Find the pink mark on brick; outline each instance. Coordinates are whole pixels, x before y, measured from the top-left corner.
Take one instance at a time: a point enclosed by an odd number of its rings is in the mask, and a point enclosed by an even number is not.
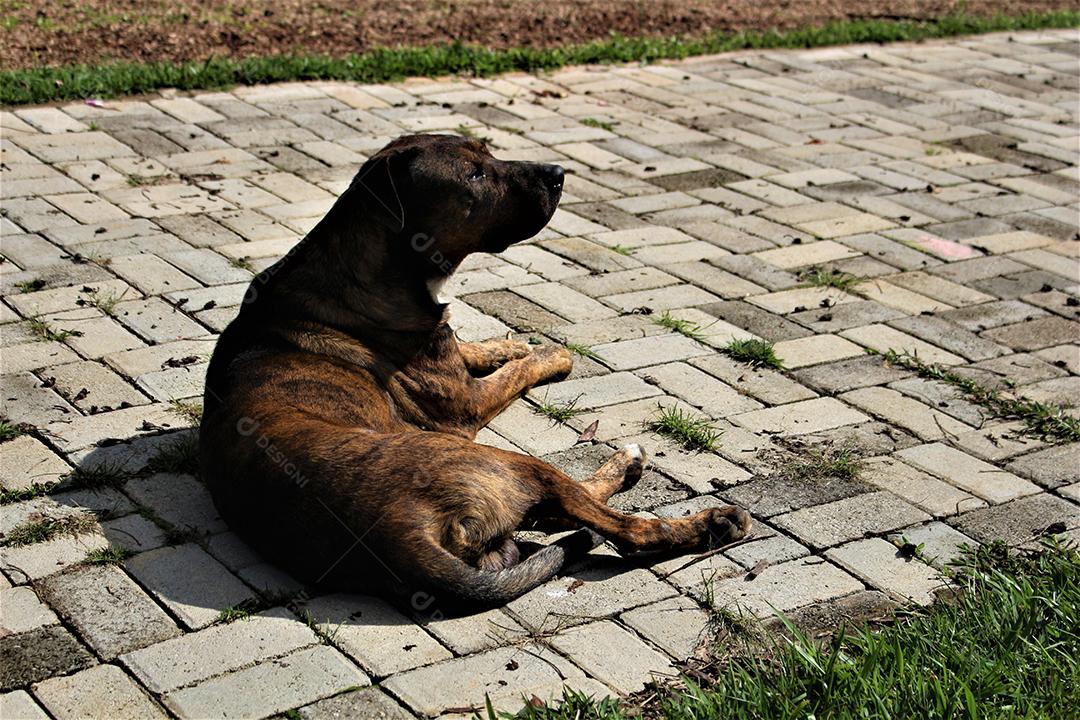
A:
[[[931,235],[925,235],[913,241],[915,244],[940,257],[961,259],[973,257],[978,254],[972,247],[953,241]]]

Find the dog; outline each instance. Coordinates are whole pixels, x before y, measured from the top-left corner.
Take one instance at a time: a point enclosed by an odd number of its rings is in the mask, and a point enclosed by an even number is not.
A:
[[[319,224],[288,255],[253,279],[239,313],[220,336],[208,369],[200,436],[200,467],[222,518],[257,550],[308,584],[404,595],[422,592],[454,604],[493,605],[507,602],[555,576],[567,560],[607,539],[622,552],[681,551],[737,540],[750,530],[749,514],[730,505],[675,519],[649,519],[616,512],[605,501],[638,480],[647,458],[635,444],[619,451],[582,483],[537,458],[475,443],[475,434],[532,386],[570,374],[573,355],[559,345],[533,346],[509,339],[460,343],[447,323],[448,309],[437,293],[449,276],[471,252],[497,253],[538,233],[552,217],[563,191],[564,169],[555,165],[497,160],[478,140],[448,135],[412,135],[395,140],[371,157]],[[547,519],[581,530],[524,557],[513,535],[523,522]]]

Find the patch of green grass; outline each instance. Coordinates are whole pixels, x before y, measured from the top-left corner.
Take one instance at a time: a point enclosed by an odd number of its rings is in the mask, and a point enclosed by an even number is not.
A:
[[[46,495],[57,487],[57,483],[35,483],[25,488],[10,490],[4,489],[0,491],[0,505],[5,505],[37,498]]]
[[[699,324],[683,319],[675,318],[668,311],[664,311],[661,315],[651,317],[652,322],[660,326],[683,335],[694,340],[703,341],[705,336],[702,332]]]
[[[629,257],[633,255],[633,250],[629,248],[619,245],[609,246],[608,250],[609,249],[618,254]]]
[[[326,644],[333,645],[337,635],[340,630],[341,625],[336,626],[331,630],[326,629],[325,624],[320,624],[312,613],[308,609],[304,609],[300,614],[301,618],[310,629]]]
[[[22,293],[31,293],[45,288],[47,283],[41,279],[34,279],[32,280],[25,280],[15,283],[15,287]]]
[[[298,710],[294,709],[289,709],[282,714],[288,720],[302,720],[302,717]]]
[[[784,633],[771,636],[764,652],[748,652],[715,665],[713,677],[696,682],[688,680],[623,701],[595,701],[569,691],[560,706],[527,705],[516,717],[537,720],[591,720],[636,717],[715,720],[754,718],[941,718],[972,720],[983,718],[1073,718],[1080,699],[1080,554],[1075,547],[1048,540],[1038,554],[1011,556],[1003,545],[994,544],[967,555],[953,571],[960,589],[956,599],[902,613],[893,623],[877,631],[863,628],[839,632],[827,643],[817,642],[787,622]]]
[[[49,323],[37,316],[34,316],[27,319],[27,323],[32,334],[44,341],[60,342],[69,337],[79,337],[83,334],[79,331],[61,330],[55,330]]]
[[[579,120],[580,123],[589,127],[601,129],[611,132],[614,130],[614,124],[609,122],[603,121],[591,117],[587,117]]]
[[[999,418],[1021,420],[1027,432],[1042,439],[1058,442],[1074,442],[1080,440],[1080,420],[1069,413],[1069,408],[1060,405],[1044,403],[1021,397],[1011,397],[995,389],[987,388],[973,379],[965,377],[946,367],[925,363],[914,355],[899,353],[890,349],[881,355],[890,364],[915,372],[919,377],[943,382],[961,391],[970,401],[983,407]],[[880,354],[869,349],[870,354]]]
[[[67,488],[91,488],[118,487],[131,478],[132,473],[118,463],[109,461],[102,461],[93,465],[77,467],[62,478],[62,484]]]
[[[51,540],[64,535],[76,536],[91,530],[97,525],[98,519],[92,512],[83,512],[55,518],[44,516],[37,516],[14,528],[5,535],[0,545],[11,547],[19,547]]]
[[[562,403],[549,403],[545,395],[545,400],[539,402],[534,409],[534,413],[548,417],[554,423],[565,423],[574,417],[587,411],[577,408],[577,403],[581,396],[579,396],[568,402]]]
[[[201,423],[203,408],[201,403],[174,399],[169,401],[169,408],[171,412],[187,421],[191,424],[196,426]]]
[[[84,305],[88,305],[97,308],[103,313],[110,316],[114,313],[116,305],[122,300],[127,291],[119,294],[108,292],[104,292],[99,289],[91,288],[86,288],[81,292],[87,298],[80,298],[77,304]]]
[[[110,548],[97,549],[90,551],[83,560],[81,564],[88,565],[119,565],[135,554],[131,549],[119,547],[108,547]]]
[[[228,260],[229,264],[234,267],[240,269],[245,270],[254,274],[255,270],[250,258],[246,256],[242,257],[229,257]]]
[[[827,448],[820,450],[811,449],[805,451],[809,456],[787,464],[782,471],[785,476],[797,479],[815,479],[836,478],[850,480],[857,479],[865,465],[863,461],[851,446],[844,445],[838,448]]]
[[[248,602],[237,605],[224,608],[218,615],[215,622],[222,624],[244,619],[249,617],[258,611],[257,603]]]
[[[147,462],[147,470],[152,473],[188,474],[198,476],[200,472],[199,461],[199,441],[197,433],[190,431],[184,431],[175,434],[157,448],[155,453]]]
[[[161,530],[168,545],[178,545],[197,540],[199,538],[199,534],[191,528],[182,528],[175,525],[161,517],[154,509],[148,506],[138,506],[137,511],[141,516],[152,522]]]
[[[755,367],[764,366],[779,370],[784,369],[783,363],[775,354],[773,344],[764,340],[754,339],[736,339],[727,344],[721,351],[739,362],[743,362]]]
[[[841,271],[835,268],[828,270],[821,268],[811,268],[799,274],[799,278],[808,285],[818,287],[828,287],[846,290],[863,279],[852,274]]]
[[[673,37],[628,38],[616,35],[589,43],[549,49],[529,48],[494,49],[460,44],[420,47],[382,48],[338,58],[321,55],[295,55],[234,59],[218,57],[196,62],[113,63],[91,66],[40,67],[0,72],[0,104],[11,105],[144,93],[163,88],[186,90],[304,80],[341,80],[365,83],[386,82],[407,77],[464,74],[484,76],[515,71],[549,71],[566,65],[629,62],[648,62],[744,49],[797,48],[856,43],[905,41],[998,31],[1077,27],[1080,23],[1080,11],[1064,10],[1055,12],[977,17],[961,14],[924,21],[861,19],[787,31],[750,31],[733,34],[717,32],[696,40]]]
[[[665,407],[660,404],[653,418],[646,422],[646,428],[652,431],[675,440],[688,450],[698,450],[711,451],[723,433],[709,419],[691,414],[678,407]]]
[[[600,360],[600,356],[591,349],[591,347],[583,344],[573,343],[566,343],[564,346],[573,353],[583,357],[598,361]]]
[[[0,420],[0,443],[14,439],[24,434],[23,430],[18,424],[12,423],[6,420]]]

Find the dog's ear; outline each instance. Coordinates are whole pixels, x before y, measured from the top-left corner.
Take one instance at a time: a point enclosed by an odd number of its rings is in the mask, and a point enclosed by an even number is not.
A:
[[[360,169],[349,187],[371,216],[392,231],[397,232],[404,230],[407,220],[406,215],[408,209],[406,199],[412,184],[410,165],[420,150],[413,146],[388,151],[384,150],[369,159]]]

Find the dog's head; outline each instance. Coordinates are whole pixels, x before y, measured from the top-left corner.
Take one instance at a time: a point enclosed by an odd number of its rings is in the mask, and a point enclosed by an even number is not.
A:
[[[439,266],[445,273],[472,252],[498,252],[539,232],[552,217],[561,195],[565,171],[557,165],[497,160],[479,140],[450,135],[413,135],[399,138],[382,149],[362,166],[350,188],[354,200],[349,205],[362,204],[362,210],[388,229],[392,253],[406,261]]]

